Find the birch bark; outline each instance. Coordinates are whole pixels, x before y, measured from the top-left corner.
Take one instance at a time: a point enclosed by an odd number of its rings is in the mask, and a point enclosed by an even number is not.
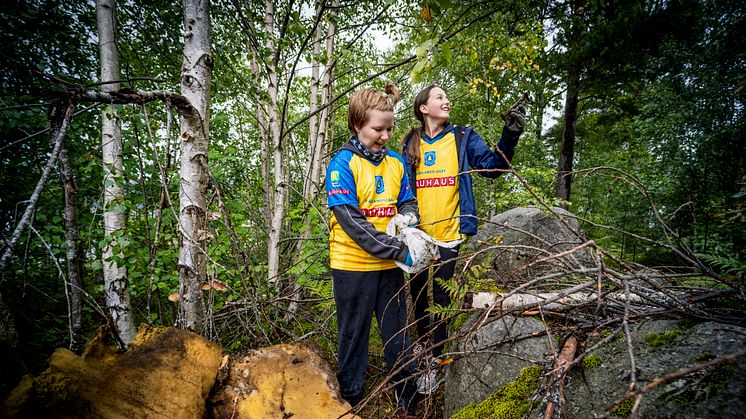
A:
[[[273,189],[273,200],[271,210],[271,219],[268,242],[268,281],[273,284],[279,282],[279,245],[285,208],[284,191],[286,187],[283,165],[283,152],[280,135],[280,126],[281,122],[278,116],[278,85],[277,62],[279,55],[274,41],[274,20],[275,12],[273,2],[269,0],[265,2],[265,27],[267,34],[266,48],[272,54],[267,66],[268,95],[269,101],[267,108],[269,133],[271,140],[272,173],[274,178]]]
[[[106,305],[122,342],[127,346],[134,337],[135,331],[128,289],[127,269],[124,264],[117,263],[117,259],[121,260],[125,220],[122,206],[124,198],[121,120],[115,105],[107,105],[102,112],[102,154],[104,178],[103,210],[104,232],[107,242],[102,253]],[[119,90],[119,65],[115,34],[116,27],[115,18],[115,0],[97,0],[96,7],[100,51],[102,91],[107,92]]]
[[[314,172],[319,176],[316,180],[317,190],[320,179],[320,174],[325,172],[328,161],[325,161],[322,156],[328,156],[333,135],[331,127],[329,123],[332,112],[330,104],[332,91],[332,76],[335,65],[335,61],[333,53],[336,30],[335,18],[338,12],[340,4],[340,0],[334,0],[330,13],[329,25],[327,29],[326,48],[326,63],[323,76],[321,102],[322,111],[319,124],[320,130],[323,134],[323,139],[317,144],[318,150],[317,155],[319,156],[318,165]]]
[[[67,281],[64,286],[69,289],[69,305],[70,349],[76,352],[82,349],[81,291],[82,289],[80,277],[79,241],[77,207],[77,189],[73,175],[72,167],[67,152],[67,148],[63,145],[59,157],[59,171],[64,193],[64,209],[63,216],[67,253]]]
[[[201,286],[205,280],[206,264],[205,248],[209,235],[206,228],[207,205],[205,195],[208,182],[208,166],[210,85],[213,63],[211,52],[211,32],[209,0],[184,0],[184,57],[181,80],[181,92],[193,106],[194,111],[189,114],[183,114],[180,121],[181,135],[179,214],[180,239],[179,266],[179,317],[177,322],[180,327],[198,332],[204,324],[204,305]]]
[[[317,58],[321,49],[321,39],[323,32],[323,25],[319,24],[316,28],[312,48],[309,111],[312,115],[309,120],[309,135],[306,155],[307,157],[304,174],[303,198],[308,202],[313,200],[317,188],[314,182],[314,176],[318,168],[318,157],[317,146],[321,141],[319,137],[319,119],[316,113],[318,109],[319,83],[320,64]],[[323,8],[323,3],[317,0],[317,19]],[[316,183],[318,180],[318,176],[316,176]]]

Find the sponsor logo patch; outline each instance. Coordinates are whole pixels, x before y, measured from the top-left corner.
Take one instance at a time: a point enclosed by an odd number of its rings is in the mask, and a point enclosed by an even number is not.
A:
[[[375,181],[376,193],[379,194],[383,193],[385,189],[385,186],[384,181],[382,176],[375,176]]]
[[[335,170],[330,173],[330,178],[331,184],[333,188],[339,188],[340,184],[339,181],[340,179],[340,175],[338,171]]]
[[[455,186],[456,182],[455,177],[448,176],[450,177],[431,178],[423,179],[417,179],[416,184],[417,188],[443,187],[448,186]]]
[[[396,215],[396,208],[392,207],[376,207],[372,208],[361,208],[360,210],[363,215],[367,217],[385,217],[389,218]]]
[[[424,162],[426,166],[431,166],[435,164],[436,160],[436,152],[434,151],[429,151],[424,153]]]
[[[348,195],[350,193],[349,190],[343,189],[332,189],[334,190],[330,190],[328,195],[331,196],[338,194]]]

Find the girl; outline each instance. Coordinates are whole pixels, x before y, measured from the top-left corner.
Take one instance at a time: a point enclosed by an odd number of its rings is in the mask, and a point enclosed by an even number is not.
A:
[[[417,223],[418,206],[410,186],[402,157],[386,148],[385,144],[391,137],[394,121],[393,105],[398,101],[398,89],[392,84],[387,84],[385,92],[369,88],[354,93],[349,101],[348,124],[351,138],[332,159],[327,170],[326,185],[329,207],[333,212],[330,222],[330,259],[338,321],[339,367],[338,378],[343,398],[354,406],[363,398],[364,378],[367,366],[368,345],[372,316],[375,312],[384,346],[384,356],[389,371],[401,369],[393,378],[400,407],[412,415],[415,405],[410,402],[416,390],[412,377],[415,368],[412,363],[404,361],[411,353],[409,336],[406,331],[406,301],[403,272],[395,264],[395,260],[411,266],[411,257],[404,243],[384,233],[388,222],[398,213],[412,214],[413,224]]]
[[[476,216],[471,175],[463,172],[473,169],[507,169],[525,122],[525,111],[521,105],[510,110],[498,147],[502,155],[486,146],[483,140],[472,128],[453,125],[449,122],[451,104],[445,92],[438,86],[432,85],[419,92],[414,101],[413,110],[415,117],[423,125],[410,130],[402,140],[403,154],[411,186],[414,191],[421,210],[421,229],[437,240],[448,242],[476,233]],[[441,321],[437,323],[425,313],[428,306],[428,272],[426,270],[412,277],[410,285],[419,340],[414,352],[422,350],[428,338],[432,340],[432,362],[428,364],[429,370],[418,382],[418,392],[427,394],[438,386],[438,366],[443,344],[447,338],[446,323]],[[441,263],[435,268],[434,277],[450,280],[453,275],[459,247],[439,249]],[[450,299],[439,283],[433,281],[433,299],[435,304],[446,306],[450,304]],[[478,172],[489,178],[497,178],[503,172],[497,171]]]

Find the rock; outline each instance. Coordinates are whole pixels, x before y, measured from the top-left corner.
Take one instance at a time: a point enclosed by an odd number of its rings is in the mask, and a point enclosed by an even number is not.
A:
[[[136,337],[127,352],[119,354],[113,349],[103,344],[103,332],[89,343],[81,357],[66,349],[57,349],[49,359],[49,368],[36,378],[26,376],[6,400],[2,412],[2,417],[95,417],[118,418],[203,418],[205,410],[205,400],[214,382],[221,361],[221,351],[218,346],[197,334],[188,331],[172,328],[155,329],[141,324]]]
[[[536,207],[519,207],[494,216],[489,222],[484,224],[468,244],[469,252],[478,252],[471,266],[481,265],[490,268],[481,276],[496,279],[500,285],[511,286],[539,276],[581,265],[587,267],[594,266],[593,259],[587,249],[581,249],[568,258],[562,258],[531,265],[530,272],[525,269],[527,265],[539,259],[571,249],[583,243],[578,221],[574,215],[560,208],[552,208],[554,214],[550,216],[543,209]],[[496,243],[502,235],[500,245],[521,246],[508,249],[502,248],[483,251]]]
[[[528,361],[543,362],[551,351],[548,345],[548,339],[546,334],[510,342],[513,338],[530,336],[535,333],[546,331],[543,323],[532,318],[504,316],[483,326],[467,337],[466,341],[460,341],[456,347],[456,352],[465,351],[468,355],[453,362],[446,367],[444,399],[445,417],[449,417],[468,404],[480,402],[490,396],[495,390],[516,379],[522,369],[536,364]],[[462,328],[462,332],[472,329],[480,316],[475,314]],[[504,341],[509,341],[496,347],[493,345]]]
[[[323,419],[340,417],[350,410],[351,406],[341,398],[335,374],[321,356],[321,351],[310,342],[290,344],[282,344],[256,350],[244,356],[234,356],[225,360],[218,377],[218,381],[209,402],[211,415],[216,418],[279,418],[288,417],[306,419]],[[358,417],[350,414],[343,417],[348,418]]]
[[[730,325],[707,322],[688,327],[681,326],[679,322],[671,320],[656,320],[632,325],[631,332],[637,370],[637,378],[640,385],[645,385],[655,378],[684,369],[717,357],[737,352],[746,347],[746,328]],[[746,356],[698,372],[655,388],[643,396],[640,407],[640,417],[670,418],[741,418],[746,410]],[[597,367],[585,369],[586,384],[577,370],[571,370],[565,392],[569,417],[594,417],[603,413],[628,389],[630,370],[628,351],[623,335],[593,353],[596,358]],[[621,416],[632,406],[622,406]]]

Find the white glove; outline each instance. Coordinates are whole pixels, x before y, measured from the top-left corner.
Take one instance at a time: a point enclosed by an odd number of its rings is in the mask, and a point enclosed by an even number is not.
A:
[[[410,212],[403,214],[402,221],[408,227],[413,227],[417,226],[418,222],[418,218],[417,217],[414,213]]]
[[[407,245],[412,263],[413,264],[409,265],[396,261],[396,265],[406,272],[411,273],[416,273],[428,268],[431,263],[439,259],[439,255],[438,246],[453,248],[463,241],[459,240],[445,243],[434,239],[426,233],[416,228],[408,227],[405,223],[405,215],[398,214],[389,222],[386,232],[391,236],[399,239]]]

